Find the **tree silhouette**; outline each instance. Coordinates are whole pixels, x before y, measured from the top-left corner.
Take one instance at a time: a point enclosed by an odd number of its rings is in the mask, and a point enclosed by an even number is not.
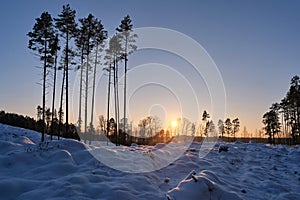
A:
[[[232,130],[234,138],[234,141],[236,137],[236,133],[239,131],[240,123],[238,118],[237,118],[233,120],[232,119],[233,130]]]
[[[119,35],[115,35],[109,39],[109,46],[107,50],[106,49],[106,54],[105,59],[108,61],[105,63],[109,65],[109,73],[111,73],[111,70],[113,70],[113,80],[114,90],[115,116],[115,126],[116,126],[115,130],[116,132],[119,128],[119,107],[118,88],[118,61],[120,60],[121,54],[121,46],[120,39]],[[108,86],[108,99],[110,95],[110,86]],[[117,138],[118,133],[115,133],[115,134]],[[117,142],[118,142],[116,138],[116,145],[118,145]],[[108,108],[109,106],[109,100],[108,102]],[[110,78],[110,74],[109,75],[109,80]],[[110,84],[110,81],[107,83]]]
[[[107,98],[107,124],[106,137],[108,138],[110,130],[109,126],[110,122],[109,120],[110,118],[110,92],[111,86],[110,88],[111,82],[111,78],[112,64],[113,60],[112,62],[112,57],[108,54],[103,58],[107,60],[107,62],[105,63],[108,67],[103,68],[103,70],[109,71],[108,72],[108,81]],[[107,53],[107,50],[106,51]]]
[[[227,118],[225,121],[225,130],[228,136],[228,143],[229,141],[229,137],[232,131],[232,124],[230,118]]]
[[[39,104],[37,107],[37,121],[41,120],[42,119],[43,109]]]
[[[86,60],[86,64],[85,90],[84,119],[84,133],[87,134],[88,130],[87,115],[88,109],[88,94],[89,80],[90,60],[90,54],[94,46],[94,45],[91,41],[95,34],[95,17],[91,14],[90,14],[85,18],[83,18],[79,19],[79,20],[81,24],[81,29],[84,30],[83,37],[83,42],[85,45]]]
[[[86,49],[85,41],[85,37],[86,27],[82,26],[77,30],[77,32],[75,40],[75,44],[79,52],[80,58],[80,65],[76,68],[79,69],[80,69],[80,74],[79,99],[79,104],[78,119],[77,123],[78,125],[78,129],[79,133],[81,133],[81,129],[82,119],[81,117],[82,97],[83,77],[84,63],[85,56],[86,54],[85,47]]]
[[[65,80],[66,86],[66,99],[65,97],[66,105],[66,134],[68,134],[69,128],[69,123],[68,116],[69,112],[68,105],[68,91],[69,85],[68,87],[69,81],[68,74],[70,61],[69,56],[72,52],[71,53],[71,49],[69,46],[70,40],[75,37],[76,37],[77,29],[76,30],[77,25],[75,21],[75,17],[76,11],[71,9],[69,5],[69,4],[63,6],[63,10],[62,11],[58,16],[59,17],[54,19],[56,23],[55,22],[56,28],[60,31],[60,35],[65,39],[65,49],[64,53],[65,53],[64,59],[65,63],[64,68],[65,66],[65,76],[66,82]]]
[[[116,27],[116,31],[120,33],[122,46],[123,53],[122,57],[124,60],[124,117],[122,118],[126,119],[126,96],[127,78],[127,69],[128,55],[137,49],[137,47],[135,44],[135,40],[137,37],[137,35],[136,34],[132,34],[132,26],[133,28],[132,22],[129,15],[127,15],[127,17],[126,15],[117,29]],[[123,132],[127,133],[126,132],[126,125],[124,122],[123,128]]]
[[[272,109],[282,114],[282,118],[283,128],[285,135],[291,134],[290,135],[292,136],[292,140],[294,144],[295,144],[300,134],[300,79],[297,75],[291,78],[290,87],[285,97],[281,100],[280,104],[277,103],[275,108],[273,104],[271,108]]]
[[[59,115],[59,125],[58,140],[60,137],[60,135],[62,131],[63,119],[64,112],[63,111],[63,97],[64,93],[65,77],[66,73],[65,68],[63,63],[63,67],[60,67],[57,69],[62,70],[63,75],[62,79],[61,88],[60,101],[60,105],[58,113]]]
[[[36,18],[36,23],[35,23],[32,31],[27,34],[30,38],[28,46],[28,48],[34,51],[36,51],[41,61],[43,61],[43,79],[42,112],[42,122],[43,120],[42,136],[41,141],[43,142],[44,140],[45,128],[45,114],[46,92],[46,84],[47,68],[51,67],[53,63],[53,56],[54,54],[52,42],[56,40],[53,38],[55,38],[53,25],[52,20],[53,22],[51,15],[47,12],[43,12],[40,17],[41,18]]]
[[[204,121],[205,126],[204,131],[204,135],[207,135],[209,124],[208,118],[210,118],[210,116],[206,110],[205,109],[202,115],[202,121]]]
[[[218,121],[218,126],[219,134],[221,134],[221,138],[223,139],[223,136],[225,132],[224,122],[221,120]]]
[[[270,111],[266,112],[263,116],[263,122],[265,126],[264,128],[266,132],[267,135],[269,135],[269,139],[270,143],[276,144],[274,138],[276,133],[277,135],[280,131],[280,125],[278,113],[276,110],[272,109]]]
[[[54,56],[54,61],[53,72],[54,70],[53,76],[54,80],[53,81],[53,86],[52,103],[52,108],[51,125],[51,140],[54,133],[54,122],[55,106],[55,102],[56,86],[57,62],[58,52],[60,49],[58,35],[56,35],[54,40],[52,44],[53,46],[51,48],[53,52],[52,53]]]
[[[93,80],[92,95],[91,114],[90,129],[93,130],[94,130],[93,123],[94,105],[95,95],[96,77],[97,68],[98,62],[99,51],[102,51],[104,46],[103,44],[105,40],[106,38],[107,40],[107,31],[105,31],[103,26],[100,20],[96,19],[95,22],[95,34],[93,40],[93,42],[96,48],[93,73]]]

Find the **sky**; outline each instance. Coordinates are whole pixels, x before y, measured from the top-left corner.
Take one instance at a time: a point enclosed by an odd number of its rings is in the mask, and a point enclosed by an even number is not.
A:
[[[295,75],[300,75],[300,14],[299,10],[300,2],[295,0],[279,1],[275,0],[257,1],[176,1],[166,0],[140,1],[136,0],[128,1],[57,1],[36,1],[32,0],[22,1],[1,1],[0,23],[1,27],[0,48],[1,61],[0,68],[0,110],[18,113],[35,117],[37,105],[41,104],[42,99],[41,74],[40,64],[37,57],[27,48],[28,42],[27,34],[32,28],[36,18],[40,16],[42,12],[47,11],[55,17],[60,13],[63,5],[69,3],[71,7],[77,11],[77,18],[86,17],[90,12],[100,19],[110,36],[115,33],[115,29],[125,15],[130,14],[135,28],[148,27],[161,27],[177,31],[186,35],[196,41],[204,48],[216,65],[221,75],[224,84],[226,95],[226,116],[232,119],[238,117],[241,122],[241,130],[245,125],[250,133],[262,127],[262,116],[272,103],[280,101],[285,95],[289,87],[290,78]],[[152,85],[144,89],[144,93],[136,94],[136,99],[131,106],[136,107],[135,112],[144,109],[148,112],[160,113],[168,119],[175,118],[177,108],[167,108],[168,101],[166,98],[150,99],[151,95],[161,97],[170,96],[168,89],[162,91]],[[178,62],[185,66],[184,61],[173,62],[177,59],[165,52],[143,50],[143,51],[134,53],[129,60],[129,68],[144,63],[160,63],[171,66],[178,70]],[[195,87],[197,97],[202,98],[203,108],[210,112],[209,95],[203,79],[199,78],[199,86],[196,81],[191,81]],[[107,78],[102,77],[97,95],[97,115],[101,114],[105,115],[105,96],[101,90]],[[71,85],[76,85],[76,72],[71,72]],[[76,122],[77,108],[72,108],[71,119]],[[182,73],[189,79],[189,72],[178,71]],[[186,90],[184,86],[175,86],[182,90]],[[74,96],[73,107],[76,107],[76,101]],[[136,118],[146,114],[136,114]],[[51,105],[50,97],[46,104]],[[176,105],[176,98],[171,100]],[[172,116],[167,115],[174,110]],[[183,104],[190,104],[186,100]]]

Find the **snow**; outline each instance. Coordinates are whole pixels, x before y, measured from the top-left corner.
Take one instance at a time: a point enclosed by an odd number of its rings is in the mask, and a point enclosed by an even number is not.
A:
[[[172,142],[168,144],[158,144],[154,147],[138,145],[133,145],[129,147],[108,145],[104,142],[89,146],[81,142],[69,139],[49,141],[48,136],[45,143],[40,143],[40,133],[28,130],[0,124],[0,199],[114,199],[192,199],[300,199],[300,146],[287,146],[281,145],[273,146],[262,144],[227,143],[207,144],[183,142]],[[228,151],[218,151],[221,146],[228,146]]]

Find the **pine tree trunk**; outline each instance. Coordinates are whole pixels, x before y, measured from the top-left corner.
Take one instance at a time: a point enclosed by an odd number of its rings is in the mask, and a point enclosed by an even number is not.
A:
[[[115,137],[116,147],[118,144],[118,121],[117,117],[118,119],[118,115],[117,110],[118,112],[117,106],[118,108],[117,103],[117,74],[116,76],[117,72],[116,58],[114,58],[114,93],[115,109]]]
[[[60,104],[59,115],[59,126],[58,141],[60,138],[61,131],[62,125],[62,116],[63,108],[62,110],[63,106],[63,93],[64,89],[65,75],[66,73],[65,68],[64,66],[63,72],[63,76],[61,88]]]
[[[107,146],[108,144],[108,137],[110,125],[109,120],[110,104],[110,92],[111,76],[111,64],[110,64],[109,68],[109,72],[108,87],[108,94],[107,99],[108,97],[107,104],[107,129],[106,133],[107,141]]]
[[[119,90],[118,83],[119,85],[118,80],[118,62],[116,62],[116,99],[117,105],[116,103],[117,107],[117,117],[116,121],[117,125],[117,131],[118,141],[118,145],[120,145],[120,140],[119,125],[119,120],[120,122],[119,115],[120,117],[119,110],[120,110],[119,105],[119,95],[118,88]]]
[[[87,120],[88,104],[88,86],[89,70],[89,48],[88,50],[86,66],[86,76],[85,85],[86,83],[85,87],[86,85],[85,92],[85,127],[84,131],[85,129],[84,134],[85,134],[84,139],[84,143],[86,143],[86,139],[88,131],[87,130]]]
[[[127,40],[128,40],[126,37],[125,48],[125,56],[124,60],[125,58],[124,67],[124,120],[123,131],[125,135],[126,132],[126,95],[127,89],[126,91],[127,87],[126,89],[127,85]],[[126,138],[125,139],[126,141]]]
[[[93,122],[94,106],[95,91],[96,75],[97,64],[98,50],[98,44],[96,47],[95,63],[94,67],[93,82],[92,97],[91,113],[91,123],[90,121],[91,128],[93,128],[92,130],[94,131]]]
[[[57,64],[57,50],[55,54],[54,73],[53,88],[52,104],[52,109],[51,124],[51,141],[53,136],[54,130],[54,126],[53,128],[54,124],[53,122],[54,118],[55,100],[56,84],[56,80]]]
[[[45,40],[44,49],[44,61],[43,78],[43,94],[42,98],[43,110],[42,118],[43,120],[42,131],[42,135],[41,142],[44,142],[45,132],[45,100],[46,90],[45,92],[46,88],[46,63],[47,65],[46,55],[47,43]]]
[[[69,125],[68,116],[69,112],[68,107],[68,70],[69,58],[68,53],[69,55],[69,45],[68,47],[69,39],[69,35],[67,31],[66,38],[66,70],[65,74],[66,82],[66,136],[68,135],[69,129]]]
[[[82,47],[81,58],[81,67],[80,71],[81,69],[80,76],[80,84],[79,99],[79,105],[78,120],[78,129],[80,135],[81,132],[81,123],[82,125],[81,113],[82,97],[82,90],[83,74],[83,58],[84,60],[83,55],[83,49]]]

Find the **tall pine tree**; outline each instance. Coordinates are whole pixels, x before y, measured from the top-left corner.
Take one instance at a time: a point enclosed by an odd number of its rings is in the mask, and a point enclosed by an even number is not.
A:
[[[65,52],[64,50],[65,55],[64,57],[65,63],[64,68],[65,66],[65,76],[66,82],[65,80],[66,88],[66,96],[65,100],[66,106],[66,134],[68,134],[69,128],[69,122],[68,118],[69,112],[69,99],[68,101],[69,91],[68,93],[69,87],[68,85],[69,81],[69,72],[68,74],[69,69],[70,61],[69,57],[71,53],[71,50],[69,46],[70,44],[70,40],[76,36],[77,25],[75,21],[75,19],[76,11],[71,9],[69,5],[69,4],[63,6],[63,10],[62,11],[58,16],[59,17],[54,19],[56,23],[55,22],[56,28],[60,31],[60,35],[65,39]]]
[[[53,25],[53,21],[51,15],[47,12],[43,12],[39,18],[36,18],[36,23],[35,23],[32,31],[27,34],[30,38],[28,46],[28,48],[32,50],[37,52],[37,54],[42,62],[43,62],[43,79],[42,112],[42,122],[43,120],[42,136],[41,141],[43,142],[44,140],[45,128],[45,114],[46,92],[46,84],[47,68],[51,67],[53,64],[53,57],[54,55],[53,46],[52,42],[55,41],[55,37]]]
[[[97,19],[91,14],[90,14],[85,18],[78,19],[81,24],[82,35],[82,39],[81,43],[84,44],[84,51],[86,55],[86,59],[85,86],[85,97],[84,116],[84,133],[87,134],[88,132],[87,113],[88,115],[88,96],[89,80],[90,62],[90,56],[91,52],[95,46],[93,39],[95,37],[96,33],[96,27]],[[85,143],[86,141],[86,136],[85,138]]]
[[[107,31],[105,31],[103,26],[100,20],[96,19],[95,22],[95,34],[93,40],[94,45],[95,43],[95,56],[93,74],[93,79],[92,94],[91,113],[90,129],[94,132],[93,120],[94,116],[94,108],[95,94],[96,78],[97,66],[99,62],[98,60],[99,58],[100,53],[103,49],[104,45],[104,40],[107,39]]]
[[[57,62],[58,52],[60,49],[58,35],[56,35],[54,41],[52,42],[52,46],[51,48],[53,52],[52,53],[54,56],[53,77],[53,86],[52,103],[52,107],[51,124],[51,140],[54,133],[54,127],[55,121],[54,123],[55,106],[55,98],[56,88],[57,66]]]
[[[120,33],[120,36],[122,45],[123,53],[122,57],[124,60],[124,114],[123,112],[124,116],[123,132],[127,133],[126,132],[126,97],[127,77],[127,70],[128,55],[137,49],[137,46],[135,45],[135,41],[137,37],[137,35],[132,33],[132,26],[133,28],[132,21],[129,15],[127,15],[127,17],[126,15],[117,29],[116,27],[116,31]]]

